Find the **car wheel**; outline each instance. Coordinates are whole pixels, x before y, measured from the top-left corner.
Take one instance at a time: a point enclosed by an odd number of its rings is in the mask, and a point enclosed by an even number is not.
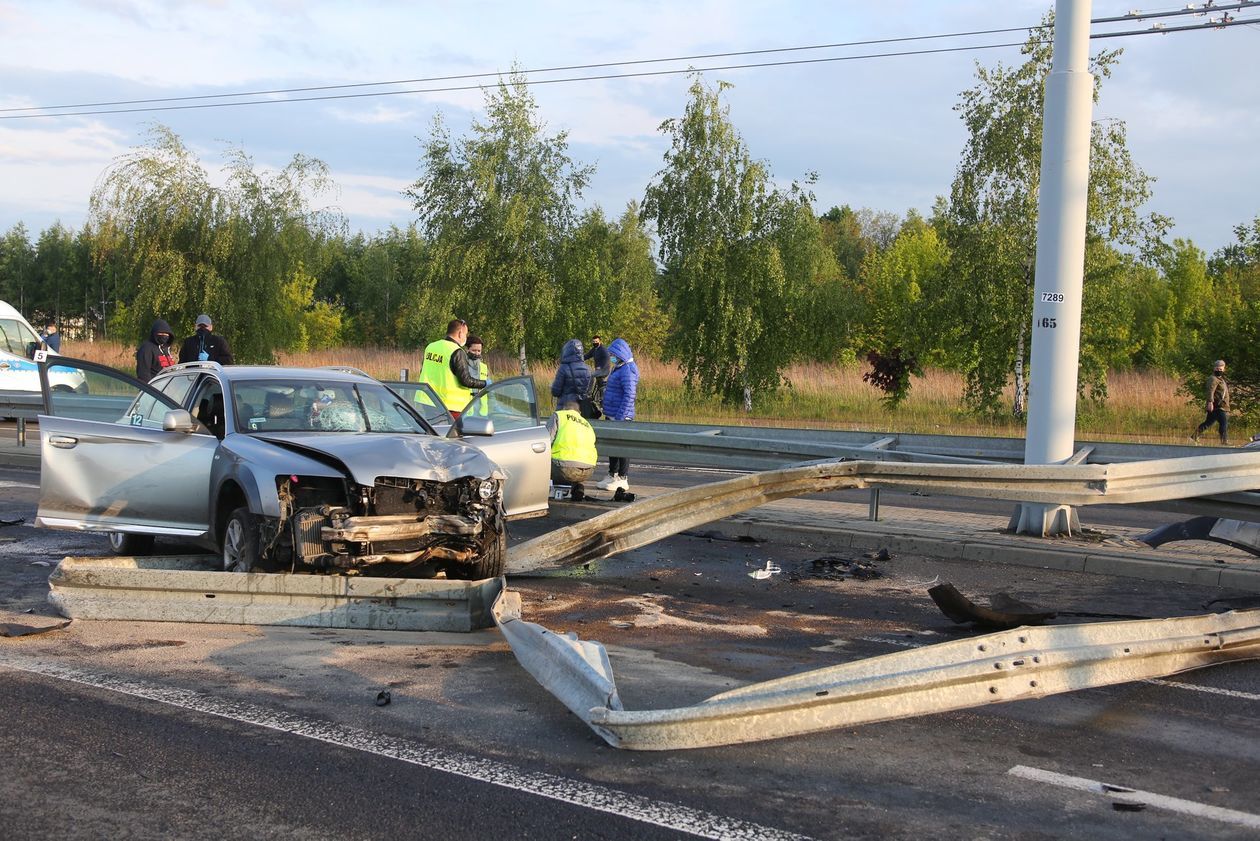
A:
[[[497,577],[503,574],[507,552],[507,539],[505,533],[501,533],[489,543],[485,552],[471,563],[465,564],[452,564],[447,567],[447,577],[452,579],[465,580],[480,580]]]
[[[108,538],[111,549],[118,555],[131,556],[147,555],[152,552],[154,541],[154,535],[117,532],[109,532]]]
[[[225,526],[221,541],[221,553],[224,571],[235,572],[244,572],[261,571],[260,560],[259,532],[256,519],[246,507],[239,507],[232,512]]]

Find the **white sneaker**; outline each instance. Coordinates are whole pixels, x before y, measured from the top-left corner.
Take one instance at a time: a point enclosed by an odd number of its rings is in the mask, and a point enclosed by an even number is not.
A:
[[[610,485],[605,489],[613,491],[620,489],[624,491],[628,491],[629,487],[628,479],[624,476],[616,475]]]
[[[611,490],[618,477],[614,474],[610,473],[605,479],[597,483],[595,486],[601,490]]]

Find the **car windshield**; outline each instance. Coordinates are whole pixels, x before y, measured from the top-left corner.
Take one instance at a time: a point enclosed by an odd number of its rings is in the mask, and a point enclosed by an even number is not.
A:
[[[303,431],[354,433],[374,432],[397,433],[432,433],[431,429],[411,410],[401,398],[380,384],[293,378],[240,381],[232,384],[237,431],[245,433],[256,432]]]
[[[0,351],[6,351],[11,354],[22,357],[26,357],[29,343],[38,343],[40,339],[23,323],[15,319],[0,319]]]

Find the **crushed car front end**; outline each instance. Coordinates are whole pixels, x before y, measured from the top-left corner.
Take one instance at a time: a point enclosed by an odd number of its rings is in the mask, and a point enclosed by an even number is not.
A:
[[[322,477],[276,476],[281,515],[271,538],[279,557],[288,554],[294,567],[421,575],[444,570],[449,578],[491,577],[500,571],[506,532],[502,504],[503,478],[496,471],[488,476],[469,475],[448,480],[426,479],[394,475],[379,476],[370,484],[361,484],[350,478],[340,481]]]

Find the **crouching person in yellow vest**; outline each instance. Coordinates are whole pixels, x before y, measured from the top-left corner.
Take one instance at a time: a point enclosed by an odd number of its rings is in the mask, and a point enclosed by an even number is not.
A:
[[[424,351],[420,380],[431,386],[453,418],[457,418],[469,403],[474,392],[486,387],[487,382],[476,375],[480,372],[480,364],[472,364],[464,347],[468,334],[468,324],[461,319],[454,319],[448,325],[446,338],[428,344]]]
[[[598,461],[595,432],[589,421],[581,416],[578,403],[569,401],[560,405],[548,421],[547,425],[551,435],[551,479],[552,483],[572,485],[572,497],[578,501],[584,497],[583,482],[589,479]]]

